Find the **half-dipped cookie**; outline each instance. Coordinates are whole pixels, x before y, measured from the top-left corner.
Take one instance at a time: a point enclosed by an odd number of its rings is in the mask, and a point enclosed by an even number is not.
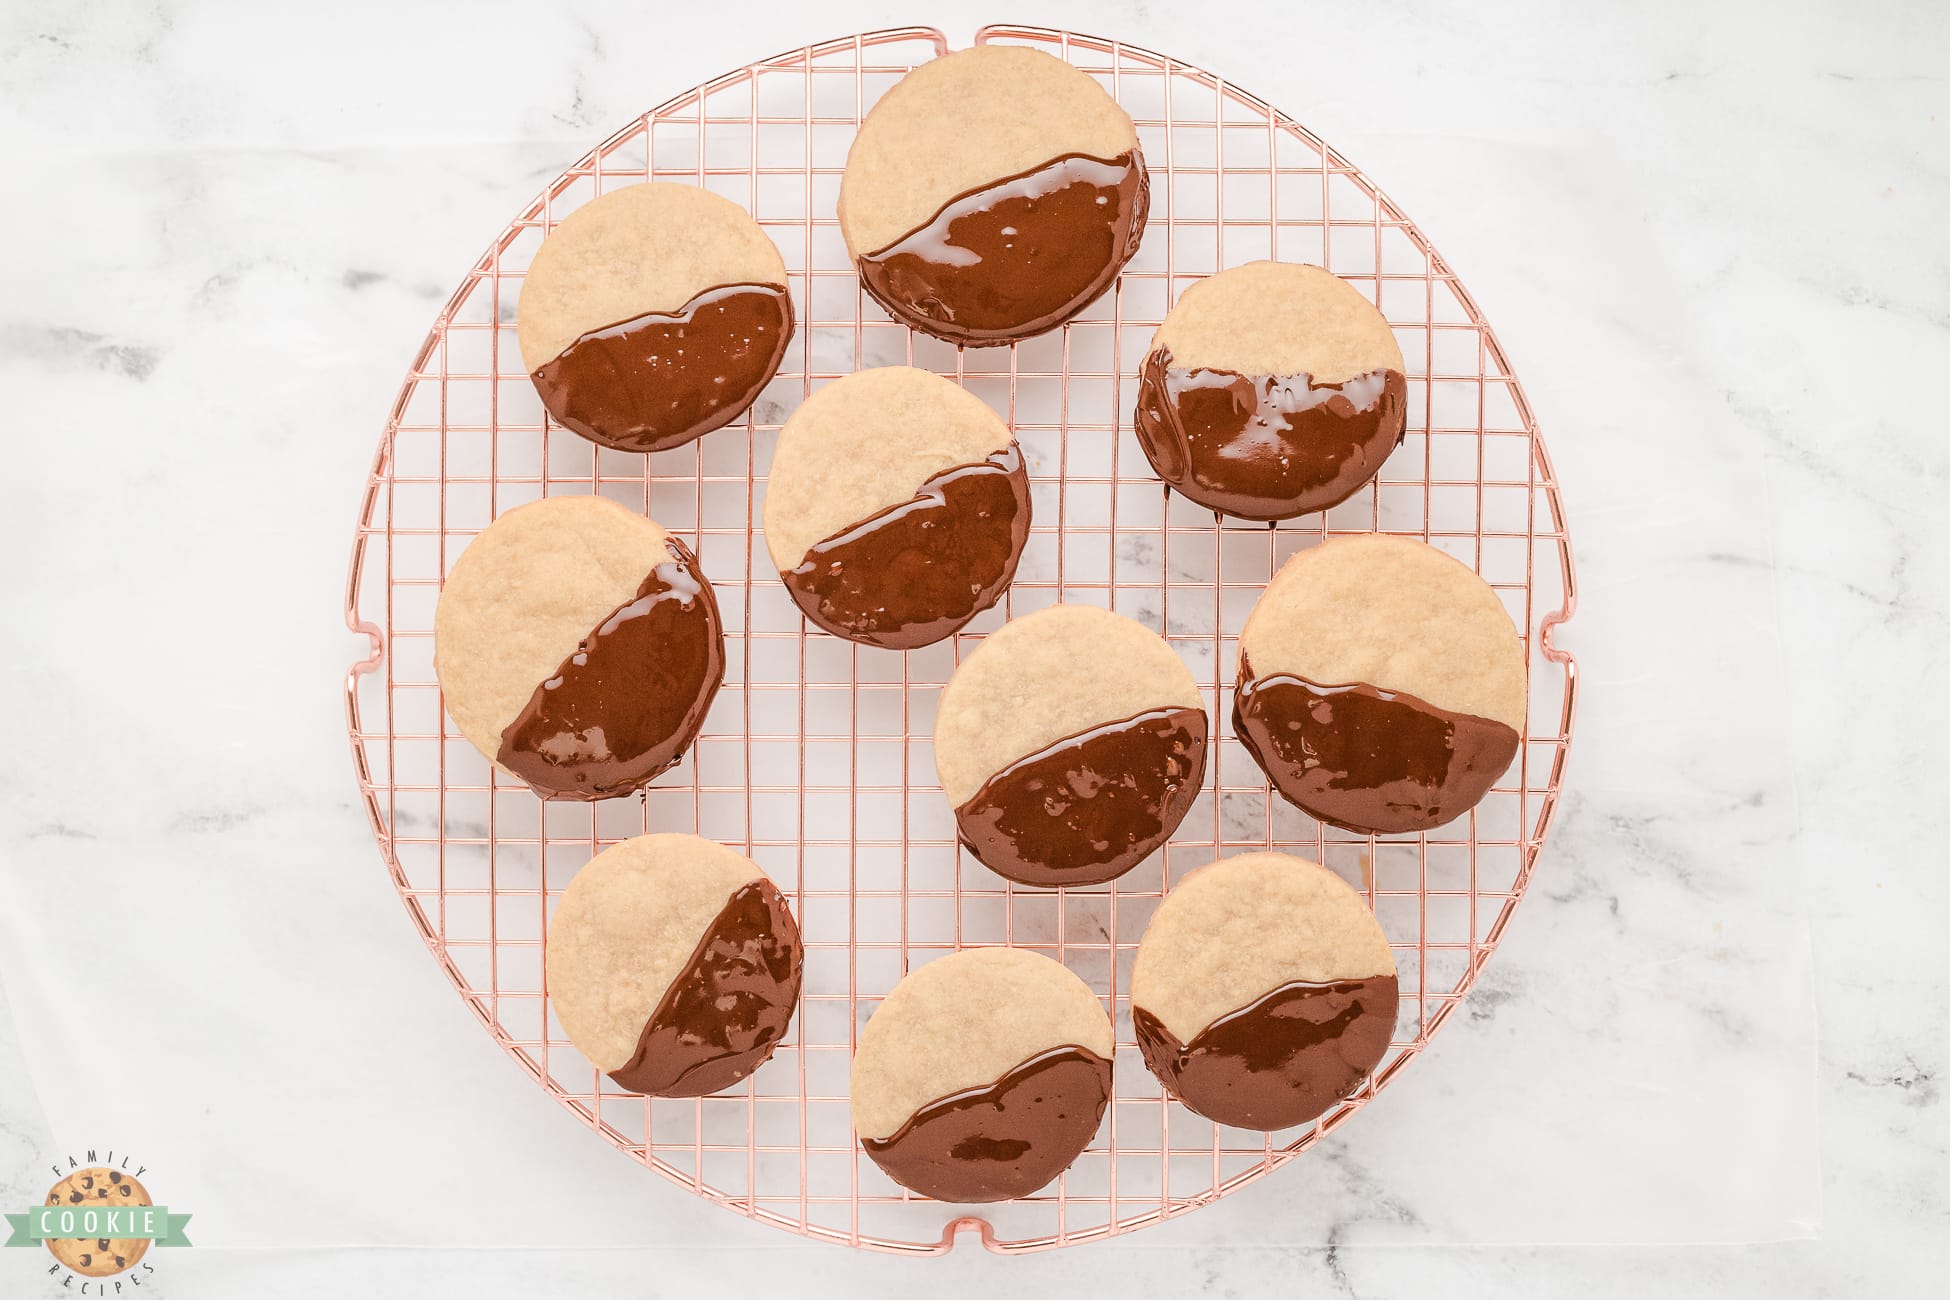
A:
[[[1233,729],[1281,794],[1318,820],[1366,833],[1419,832],[1443,825],[1473,808],[1517,756],[1526,717],[1526,656],[1516,628],[1495,591],[1467,566],[1417,539],[1371,534],[1337,539],[1295,555],[1275,574],[1241,629]]]
[[[715,596],[689,547],[658,524],[603,498],[549,497],[503,514],[469,544],[451,567],[436,608],[434,662],[446,707],[464,736],[502,769],[526,782],[541,796],[594,800],[633,793],[676,764],[695,738],[724,675],[723,635]]]
[[[628,1091],[664,1097],[693,1097],[720,1091],[746,1078],[769,1058],[787,1031],[799,998],[804,958],[799,930],[782,894],[757,865],[729,848],[693,835],[665,833],[628,839],[597,854],[572,878],[549,921],[546,949],[547,995],[565,1034],[590,1061]]]
[[[1392,952],[1364,897],[1337,876],[1312,862],[1280,853],[1252,853],[1219,861],[1191,873],[1168,893],[1146,928],[1132,970],[1130,994],[1134,1032],[1146,1064],[1174,1097],[1195,1112],[1223,1125],[1271,1131],[1309,1122],[1355,1091],[1386,1055],[1398,1012],[1398,984]]]
[[[523,360],[547,409],[562,424],[601,445],[625,451],[654,452],[682,445],[733,420],[747,409],[776,372],[794,329],[784,261],[768,236],[742,208],[717,194],[689,185],[659,182],[629,185],[600,196],[571,213],[547,235],[523,278],[518,307],[518,331]]]
[[[1110,1097],[1114,1042],[1112,1025],[1096,995],[1062,964],[1027,951],[1000,947],[972,949],[944,956],[908,974],[889,993],[861,1031],[852,1065],[850,1093],[855,1128],[868,1155],[894,1181],[927,1197],[958,1203],[990,1202],[1027,1196],[1057,1178],[1093,1141]]]
[[[986,638],[958,667],[940,697],[934,739],[934,758],[944,792],[954,809],[960,839],[981,862],[1012,881],[1041,886],[1097,884],[1129,871],[1166,841],[1189,811],[1202,782],[1209,725],[1196,682],[1182,660],[1162,638],[1130,619],[1093,606],[1057,605],[1013,620]]]
[[[1373,478],[1404,435],[1407,399],[1403,355],[1380,312],[1351,285],[1318,266],[1258,261],[1220,272],[1190,286],[1166,315],[1142,364],[1134,430],[1155,471],[1173,490],[1220,513],[1250,520],[1279,520],[1329,508],[1345,500]]]
[[[1030,523],[1029,482],[1022,455],[1008,427],[980,398],[932,372],[906,367],[887,367],[853,373],[817,391],[791,415],[781,432],[765,488],[764,523],[767,546],[788,590],[810,621],[831,633],[864,644],[896,649],[920,647],[949,636],[998,599],[1016,572]]]
[[[1105,291],[1138,247],[1148,207],[1148,179],[1132,120],[1091,76],[1042,51],[1019,46],[985,45],[941,56],[907,73],[868,113],[849,151],[837,205],[841,230],[865,288],[896,320],[955,344],[976,346],[1007,343],[1049,330],[1075,315]]]

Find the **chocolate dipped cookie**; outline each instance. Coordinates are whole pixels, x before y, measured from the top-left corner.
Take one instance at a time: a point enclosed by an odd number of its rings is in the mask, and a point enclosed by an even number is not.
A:
[[[918,648],[951,635],[1001,596],[1016,571],[1030,523],[1029,481],[1021,452],[1006,424],[979,398],[936,374],[906,366],[859,371],[819,389],[786,421],[768,475],[764,504],[765,542],[787,588],[808,619],[828,632],[864,644],[894,649]]]
[[[548,411],[562,424],[601,445],[625,451],[654,452],[680,446],[733,420],[748,408],[778,369],[795,326],[783,259],[767,235],[743,209],[717,194],[689,185],[654,181],[613,190],[576,209],[547,235],[524,276],[518,306],[518,334],[523,360]]]
[[[800,992],[804,956],[799,931],[784,896],[756,864],[731,849],[693,835],[666,833],[632,838],[605,849],[576,872],[547,926],[546,967],[550,1005],[567,1036],[595,1066],[631,1092],[668,1097],[702,1096],[735,1085],[767,1061],[788,1029]]]
[[[1317,266],[1258,261],[1220,272],[1188,287],[1158,328],[1142,365],[1134,431],[1155,471],[1173,490],[1222,514],[1253,520],[1279,520],[1326,509],[1345,500],[1374,478],[1404,435],[1407,400],[1403,358],[1392,332],[1378,310],[1351,285]]]
[[[1336,875],[1311,862],[1280,853],[1250,853],[1192,871],[1168,893],[1145,929],[1132,970],[1130,994],[1134,1032],[1145,1062],[1171,1094],[1199,1115],[1230,1126],[1271,1132],[1309,1122],[1358,1089],[1387,1053],[1400,999],[1392,951],[1364,898]]]
[[[938,959],[909,973],[890,991],[862,1030],[852,1065],[850,1091],[855,1129],[867,1154],[895,1182],[931,1198],[958,1203],[992,1202],[1029,1195],[1058,1177],[1094,1139],[1109,1100],[1114,1052],[1113,1027],[1095,993],[1063,965],[1025,950],[996,947],[965,950]]]
[[[1040,886],[1099,884],[1125,873],[1163,845],[1189,811],[1202,782],[1209,724],[1195,679],[1169,644],[1139,623],[1095,606],[1057,605],[1014,619],[992,634],[962,661],[939,698],[933,752],[941,785],[955,813],[959,838],[983,864],[1013,881]]]
[[[724,675],[723,635],[715,595],[688,546],[653,521],[598,496],[549,497],[506,512],[471,542],[453,564],[436,608],[434,662],[446,707],[463,735],[491,760],[543,796],[591,800],[630,794],[678,763],[696,736]]]
[[[1517,756],[1527,713],[1524,644],[1496,592],[1467,566],[1420,540],[1380,534],[1339,538],[1296,554],[1275,574],[1241,629],[1233,729],[1281,795],[1321,821],[1363,833],[1419,833],[1448,823],[1475,807]]]
[[[973,346],[1008,343],[1049,330],[1074,316],[1108,289],[1139,244],[1149,203],[1147,175],[1132,120],[1091,76],[1044,52],[1022,46],[983,45],[935,58],[908,73],[870,109],[849,151],[838,200],[840,227],[866,291],[897,320],[952,343]]]

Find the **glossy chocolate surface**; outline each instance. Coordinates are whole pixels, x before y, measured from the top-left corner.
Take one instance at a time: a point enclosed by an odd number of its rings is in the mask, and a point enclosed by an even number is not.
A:
[[[956,813],[959,836],[975,856],[997,873],[1017,882],[1042,886],[1095,884],[1112,879],[1134,867],[1169,838],[1195,801],[1203,775],[1208,723],[1203,709],[1166,708],[1100,726],[1061,740],[995,773]]]
[[[993,1085],[959,1093],[922,1106],[891,1138],[861,1140],[866,1151],[889,1176],[905,1187],[938,1200],[959,1203],[993,1202],[1029,1195],[1055,1179],[1087,1147],[1096,1134],[1110,1096],[1111,1062],[1080,1046],[1064,1046],[1038,1055],[1007,1072]]]
[[[750,405],[776,372],[793,331],[793,311],[785,288],[764,283],[717,286],[697,294],[676,312],[644,314],[582,335],[532,375],[545,407],[563,425],[604,446],[632,452],[654,452],[680,446],[734,419]]]
[[[1013,443],[981,462],[953,468],[931,477],[911,500],[891,507],[811,547],[801,564],[781,576],[794,599],[812,623],[836,635],[865,644],[894,649],[915,649],[949,636],[998,599],[1014,575],[1028,531],[1030,519],[1029,483],[1019,448]]]
[[[724,676],[723,638],[715,597],[689,549],[674,536],[665,540],[671,559],[654,567],[639,586],[635,597],[610,614],[536,691],[503,733],[497,761],[544,796],[596,800],[632,793],[678,762],[698,731]]]
[[[634,1092],[667,1097],[704,1096],[738,1083],[769,1058],[788,1028],[799,997],[804,961],[799,931],[782,894],[770,880],[758,878],[733,893],[647,1021],[631,1061],[609,1074],[616,1083]]]
[[[953,343],[976,346],[1005,343],[1046,331],[1075,315],[1107,289],[1139,244],[1149,204],[1148,178],[1141,155],[1135,149],[1108,161],[1074,153],[964,194],[948,202],[927,225],[880,250],[856,259],[863,286],[897,320]]]
[[[1195,1112],[1218,1123],[1255,1130],[1273,1131],[1309,1122],[1355,1091],[1384,1057],[1391,1039],[1399,1006],[1398,977],[1389,975],[1325,983],[1289,982],[1246,1007],[1217,1018],[1185,1044],[1144,1007],[1133,1006],[1133,1029],[1146,1064],[1174,1096]]]
[[[1416,832],[1443,825],[1471,809],[1508,768],[1520,745],[1517,733],[1505,723],[1442,709],[1406,693],[1385,691],[1367,684],[1320,685],[1286,673],[1254,678],[1243,655],[1234,705],[1234,731],[1280,793],[1315,818],[1346,829],[1370,833]]]
[[[1159,478],[1188,498],[1226,515],[1255,520],[1285,519],[1337,505],[1372,480],[1405,432],[1406,380],[1398,370],[1376,370],[1337,384],[1315,385],[1309,376],[1246,375],[1219,369],[1174,367],[1168,350],[1149,353],[1141,368],[1135,432]]]

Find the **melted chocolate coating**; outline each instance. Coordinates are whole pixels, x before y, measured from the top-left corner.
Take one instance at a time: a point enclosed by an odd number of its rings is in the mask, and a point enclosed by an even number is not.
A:
[[[1136,149],[1108,161],[1073,153],[949,200],[928,224],[883,249],[856,259],[863,286],[895,319],[957,345],[978,346],[1006,343],[1049,330],[1079,312],[1108,288],[1139,245],[1149,205],[1148,174]]]
[[[1502,722],[1441,709],[1407,693],[1386,691],[1367,684],[1319,685],[1286,673],[1256,679],[1242,655],[1234,705],[1234,731],[1282,795],[1317,819],[1346,829],[1368,833],[1416,832],[1443,825],[1471,809],[1508,768],[1520,745],[1517,732]]]
[[[1133,1028],[1146,1065],[1187,1108],[1218,1123],[1267,1132],[1309,1122],[1352,1093],[1383,1059],[1391,1039],[1399,1006],[1398,978],[1391,974],[1329,983],[1289,982],[1241,1009],[1215,1019],[1187,1044],[1178,1039],[1149,1010],[1133,1005]]]
[[[1278,520],[1325,509],[1347,499],[1374,477],[1405,433],[1406,380],[1400,371],[1382,368],[1337,384],[1315,385],[1309,376],[1247,375],[1219,369],[1173,367],[1168,349],[1148,353],[1141,367],[1139,395],[1134,424],[1138,439],[1158,476],[1186,497],[1223,514],[1254,520]]]
[[[1109,881],[1134,867],[1167,840],[1190,809],[1202,782],[1208,724],[1202,708],[1165,708],[1106,724],[1064,739],[997,772],[956,813],[959,836],[980,861],[1007,879],[1038,886],[1084,885]]]
[[[689,549],[673,536],[665,542],[672,560],[656,565],[639,586],[635,598],[611,613],[537,690],[503,734],[496,760],[544,796],[594,800],[632,793],[678,762],[698,731],[724,676],[722,629],[713,591]]]
[[[1097,1133],[1110,1095],[1111,1062],[1082,1047],[1070,1045],[1039,1054],[1006,1072],[995,1084],[945,1097],[920,1108],[890,1138],[862,1138],[862,1145],[877,1165],[902,1186],[938,1200],[959,1203],[994,1202],[1028,1195],[1052,1181],[1080,1155]]]
[[[609,1076],[629,1091],[664,1097],[693,1097],[714,1093],[743,1079],[770,1057],[786,1032],[800,996],[804,954],[798,929],[781,893],[769,879],[757,879],[735,890],[647,1021],[632,1059]]]
[[[793,332],[793,310],[785,288],[770,283],[717,286],[697,294],[675,313],[649,312],[583,335],[531,375],[546,408],[563,425],[604,446],[630,452],[654,452],[677,447],[729,422],[746,409],[775,374]]]
[[[1030,519],[1029,484],[1019,448],[1013,443],[979,463],[953,468],[929,478],[910,501],[895,505],[816,544],[797,567],[781,575],[788,590],[811,622],[836,635],[872,646],[904,650],[927,645],[949,636],[998,599],[1014,575],[1027,536]]]

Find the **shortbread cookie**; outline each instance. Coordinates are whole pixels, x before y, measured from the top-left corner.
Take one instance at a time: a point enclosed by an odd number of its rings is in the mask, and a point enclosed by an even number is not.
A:
[[[933,749],[942,787],[956,814],[960,839],[984,865],[1019,883],[1048,886],[1102,883],[1131,869],[1166,841],[1188,812],[1202,781],[1209,724],[1193,675],[1163,639],[1131,620],[1093,606],[1058,605],[1010,621],[965,658],[941,694]]]
[[[457,558],[441,592],[435,619],[435,666],[448,710],[463,735],[485,755],[543,795],[592,800],[631,793],[676,764],[696,736],[724,675],[723,636],[714,595],[688,546],[654,522],[600,497],[551,497],[519,507],[496,519]]]
[[[755,863],[724,846],[692,835],[668,833],[631,838],[599,853],[577,872],[564,892],[547,927],[546,970],[550,1003],[567,1036],[595,1066],[629,1091],[668,1097],[703,1096],[743,1080],[769,1058],[787,1030],[799,997],[804,957],[798,927],[780,891]]]
[[[50,1190],[45,1204],[82,1210],[152,1205],[152,1200],[143,1185],[127,1173],[107,1167],[95,1166],[73,1171]],[[106,1277],[132,1268],[146,1253],[152,1242],[146,1238],[48,1238],[44,1243],[59,1262],[84,1277]]]
[[[1197,1113],[1224,1125],[1269,1131],[1309,1122],[1355,1091],[1387,1053],[1398,1011],[1398,986],[1392,951],[1364,898],[1336,875],[1309,861],[1279,853],[1251,853],[1217,862],[1187,875],[1164,899],[1145,928],[1129,984],[1134,1029],[1144,1060],[1173,1096]]]
[[[1242,628],[1233,720],[1235,733],[1284,796],[1321,821],[1359,832],[1390,833],[1426,831],[1459,817],[1480,801],[1515,758],[1527,717],[1524,644],[1496,592],[1469,568],[1422,541],[1374,533],[1334,540],[1295,555],[1274,576]]]
[[[981,399],[936,374],[907,366],[858,371],[817,391],[791,415],[781,432],[765,488],[764,523],[767,545],[789,591],[809,619],[825,631],[865,644],[901,650],[922,646],[948,637],[999,598],[1016,571],[1030,523],[1029,481],[1021,453],[1007,426]]]
[[[1142,365],[1135,423],[1137,437],[1159,477],[1186,497],[1221,513],[1251,520],[1277,520],[1326,509],[1346,499],[1375,477],[1404,434],[1407,402],[1403,355],[1380,311],[1350,285],[1318,266],[1258,261],[1221,272],[1188,287],[1156,332]]]
[[[518,325],[522,357],[549,412],[564,425],[602,445],[626,451],[654,452],[682,445],[743,414],[776,372],[794,329],[784,261],[767,235],[745,211],[725,198],[691,185],[659,182],[628,185],[588,202],[557,224],[538,249],[520,287]]]
[[[1103,293],[1138,247],[1148,207],[1148,179],[1132,120],[1092,77],[1041,51],[1019,46],[985,45],[939,57],[904,76],[869,112],[849,151],[838,202],[840,227],[866,289],[895,319],[950,342],[974,346],[1005,343],[1046,331],[1069,319]]]
[[[944,956],[910,973],[894,987],[861,1031],[850,1077],[854,1125],[868,1154],[895,1182],[924,1195],[949,1202],[988,1202],[1030,1195],[1066,1169],[1095,1137],[1110,1095],[1114,1045],[1112,1025],[1097,997],[1078,977],[1053,960],[1015,948],[979,948]]]

